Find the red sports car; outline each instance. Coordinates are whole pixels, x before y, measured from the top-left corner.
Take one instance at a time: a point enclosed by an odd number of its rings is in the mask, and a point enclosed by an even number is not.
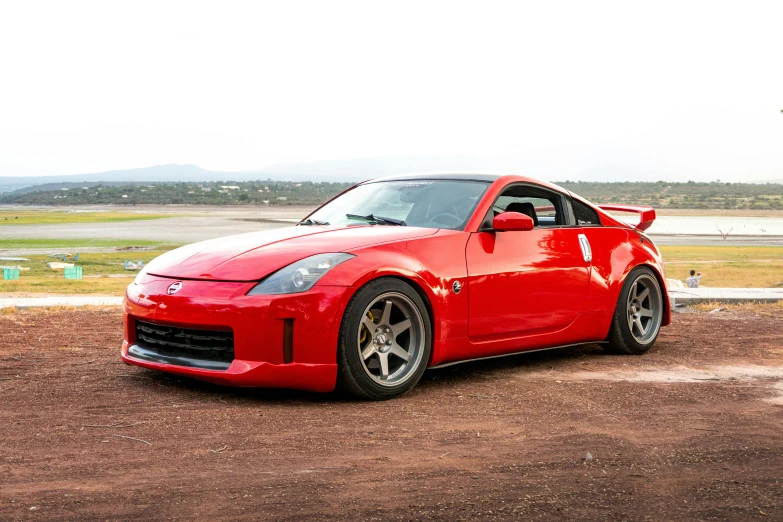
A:
[[[654,343],[661,327],[671,322],[660,251],[643,232],[656,217],[653,208],[594,205],[558,186],[522,176],[442,174],[392,177],[360,183],[331,199],[295,226],[216,239],[179,248],[152,260],[126,291],[124,362],[228,385],[295,388],[326,392],[338,388],[367,399],[387,399],[411,390],[426,369],[468,360],[584,343],[600,343],[613,353],[644,354]],[[635,228],[610,216],[606,210],[639,212],[641,221]]]

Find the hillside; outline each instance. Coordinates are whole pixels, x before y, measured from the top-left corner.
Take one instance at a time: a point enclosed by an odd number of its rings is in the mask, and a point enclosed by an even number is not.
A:
[[[35,176],[0,176],[0,194],[23,190],[40,190],[49,186],[53,188],[71,188],[79,184],[105,183],[110,184],[122,183],[127,184],[160,182],[181,183],[204,182],[245,182],[257,180],[268,180],[302,182],[307,181],[356,182],[379,177],[412,172],[433,171],[492,170],[491,166],[479,160],[459,157],[371,157],[363,158],[277,164],[263,168],[243,171],[213,171],[193,165],[168,164],[139,168],[82,174]]]
[[[110,185],[166,182],[173,183],[216,182],[244,182],[262,179],[271,179],[289,181],[306,181],[312,179],[319,179],[318,175],[310,174],[308,168],[301,172],[284,166],[248,171],[214,171],[191,165],[170,164],[149,167],[84,174],[41,176],[0,176],[0,193],[66,188],[85,185],[105,184]],[[341,174],[338,169],[334,171],[325,173],[319,177],[327,178],[331,181],[360,181],[374,176],[358,174]]]
[[[274,182],[270,181],[240,182],[226,182],[130,184],[97,184],[41,191],[20,191],[0,196],[0,203],[43,205],[77,205],[110,204],[124,205],[149,204],[243,205],[247,204],[266,205],[317,205],[348,187],[352,183]]]
[[[618,182],[610,183],[565,181],[557,184],[596,203],[610,203],[648,205],[657,208],[682,209],[755,209],[759,210],[772,209],[783,210],[783,184],[724,183],[716,182],[705,183],[689,181],[684,183],[658,182]]]
[[[0,196],[0,204],[53,205],[115,204],[120,205],[151,204],[264,205],[317,205],[350,186],[348,182],[301,182],[269,181],[132,184],[74,184],[49,190],[29,191],[24,190]],[[559,185],[596,203],[642,204],[662,209],[734,209],[783,210],[783,184],[700,183],[636,182],[610,183],[564,181]]]
[[[235,173],[225,173],[210,171],[194,165],[186,165],[170,164],[149,167],[84,174],[37,176],[6,176],[0,177],[0,193],[29,189],[38,190],[38,186],[81,183],[85,182],[124,183],[134,183],[164,181],[172,182],[183,181],[209,181],[232,178]]]

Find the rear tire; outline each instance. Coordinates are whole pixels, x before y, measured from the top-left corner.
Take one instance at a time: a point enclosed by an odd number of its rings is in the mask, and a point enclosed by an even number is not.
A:
[[[660,331],[663,315],[663,298],[661,288],[657,278],[651,269],[644,267],[637,267],[628,274],[621,290],[616,307],[606,345],[603,347],[611,353],[640,355],[648,351],[654,344]]]
[[[430,318],[423,300],[412,286],[400,280],[392,278],[382,278],[369,282],[354,295],[346,308],[341,324],[338,347],[338,389],[360,398],[372,400],[385,400],[404,394],[415,386],[424,372],[430,358],[431,346],[431,331]]]

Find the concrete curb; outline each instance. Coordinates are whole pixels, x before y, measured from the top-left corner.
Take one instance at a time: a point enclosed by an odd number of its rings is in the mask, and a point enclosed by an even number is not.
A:
[[[118,296],[99,297],[93,296],[72,296],[65,295],[61,296],[57,296],[26,298],[0,298],[0,308],[9,308],[14,307],[19,309],[41,307],[60,307],[64,306],[69,307],[73,306],[77,307],[86,306],[121,306],[123,302],[124,297]]]
[[[747,302],[766,303],[771,303],[783,300],[783,288],[714,288],[703,287],[699,288],[675,288],[669,289],[669,294],[671,299],[672,305],[679,304],[696,304],[706,302],[743,303]]]

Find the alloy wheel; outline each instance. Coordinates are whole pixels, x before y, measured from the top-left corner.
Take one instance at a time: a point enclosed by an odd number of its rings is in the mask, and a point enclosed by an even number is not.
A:
[[[365,310],[357,334],[357,346],[364,371],[375,383],[388,387],[397,386],[408,380],[415,372],[421,362],[425,341],[423,320],[420,312],[412,300],[400,292],[389,292],[376,297]]]
[[[656,338],[662,319],[662,299],[660,289],[655,279],[650,274],[640,274],[633,282],[628,293],[627,304],[627,317],[629,330],[635,341],[640,344],[647,344]]]

